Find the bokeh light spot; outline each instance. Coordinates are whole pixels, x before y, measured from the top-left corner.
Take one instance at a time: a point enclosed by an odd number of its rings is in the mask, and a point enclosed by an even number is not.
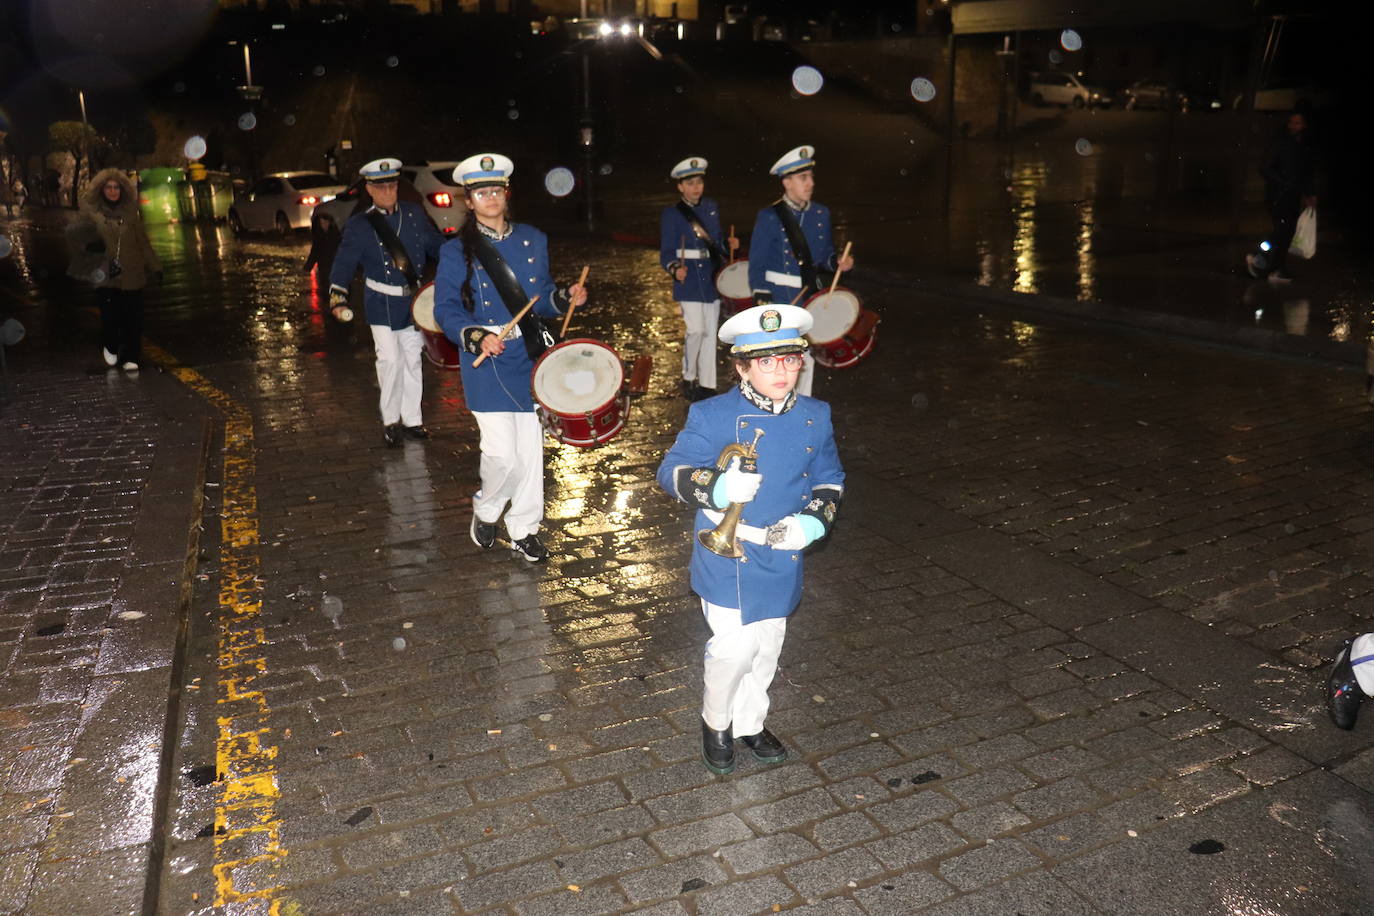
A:
[[[928,102],[934,99],[936,95],[936,89],[932,81],[924,77],[918,77],[912,80],[910,91],[914,99],[920,102]]]
[[[566,167],[558,166],[549,170],[544,177],[544,186],[550,195],[560,198],[569,195],[575,186],[575,177],[572,171]]]
[[[795,68],[791,77],[792,86],[797,93],[804,96],[814,95],[820,91],[824,84],[824,78],[820,71],[814,67],[806,65]]]
[[[1066,29],[1061,32],[1060,41],[1061,46],[1067,51],[1075,52],[1081,49],[1083,44],[1081,36],[1074,29]]]
[[[188,138],[183,147],[184,156],[189,160],[198,160],[204,156],[207,150],[207,144],[204,138],[198,135]]]
[[[240,129],[246,131],[252,131],[257,125],[257,120],[256,115],[252,112],[246,112],[238,118],[237,124]]]
[[[1087,138],[1079,138],[1074,145],[1075,152],[1082,156],[1088,156],[1092,155],[1094,151],[1092,143]]]

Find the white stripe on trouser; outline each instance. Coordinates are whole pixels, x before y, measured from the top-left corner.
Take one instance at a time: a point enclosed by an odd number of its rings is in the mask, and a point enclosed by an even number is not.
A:
[[[695,381],[703,387],[715,389],[717,381],[717,334],[719,318],[720,300],[709,302],[684,301],[679,302],[685,325],[682,379],[689,381]]]
[[[370,325],[376,354],[376,370],[380,391],[379,406],[383,423],[389,425],[399,422],[407,426],[422,426],[421,402],[422,386],[421,357],[424,339],[414,326],[395,331],[384,325]]]
[[[494,525],[510,502],[505,518],[506,531],[513,541],[537,532],[543,517],[544,497],[543,453],[543,431],[535,412],[474,412],[480,435],[480,472],[481,488],[474,497],[473,507],[478,520]]]
[[[1351,659],[1358,684],[1363,692],[1368,696],[1374,696],[1374,633],[1366,633],[1355,638],[1351,648]],[[1356,664],[1361,658],[1366,660]]]
[[[741,623],[741,610],[719,606],[702,599],[703,612],[713,635],[705,646],[702,718],[711,729],[722,730],[732,726],[734,736],[755,735],[762,730],[769,706],[768,689],[774,676],[785,636],[787,618],[770,618],[747,624]]]

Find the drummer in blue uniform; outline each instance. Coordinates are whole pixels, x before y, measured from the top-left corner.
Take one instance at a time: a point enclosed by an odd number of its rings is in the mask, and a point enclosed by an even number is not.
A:
[[[753,306],[725,321],[718,334],[728,344],[740,384],[727,392],[690,405],[687,422],[658,468],[657,479],[666,493],[696,508],[694,531],[714,528],[732,503],[744,503],[736,534],[742,557],[724,556],[695,540],[690,565],[691,587],[700,597],[711,636],[705,646],[702,716],[703,761],[714,773],[725,774],[734,768],[734,740],[740,740],[764,763],[784,761],[786,748],[764,725],[769,706],[768,690],[782,649],[787,619],[801,599],[804,548],[830,531],[845,482],[827,404],[795,392],[813,316],[803,308],[785,305]],[[727,446],[756,444],[756,467],[725,451]]]
[[[854,262],[851,256],[838,257],[833,241],[830,211],[812,200],[814,189],[814,148],[803,145],[787,152],[773,164],[769,173],[781,178],[783,197],[758,213],[750,240],[749,279],[756,303],[789,303],[796,300],[802,305],[811,295],[822,291],[819,271],[851,270]],[[797,387],[798,394],[811,395],[814,372],[814,360],[808,353]]]
[[[738,240],[732,237],[726,243],[722,238],[720,213],[717,203],[704,195],[707,160],[701,157],[689,157],[676,164],[669,172],[682,199],[663,209],[661,217],[660,264],[673,280],[673,298],[679,305],[685,325],[681,387],[685,398],[694,401],[715,394],[717,379],[716,333],[719,322],[720,299],[715,283],[715,275],[724,264],[727,251],[738,247]]]
[[[509,179],[515,167],[510,159],[492,152],[469,157],[455,166],[453,177],[465,190],[470,216],[456,237],[443,246],[435,284],[435,317],[447,337],[459,347],[465,401],[480,428],[480,488],[474,497],[470,536],[479,547],[489,550],[495,543],[502,514],[512,550],[531,562],[543,562],[549,555],[538,534],[544,511],[543,429],[535,412],[531,389],[534,362],[554,341],[536,315],[551,319],[586,301],[586,291],[579,283],[560,289],[551,277],[547,238],[539,229],[509,220]],[[539,297],[532,310],[513,329],[507,341],[499,333],[535,295]]]
[[[437,263],[444,240],[420,204],[397,201],[401,161],[386,157],[368,163],[359,170],[373,205],[347,219],[330,274],[330,305],[333,316],[344,321],[352,319],[347,306],[349,284],[358,266],[363,269],[365,313],[374,341],[384,442],[389,446],[399,446],[403,434],[418,439],[429,438],[421,413],[422,380],[421,359],[424,338],[411,321],[411,305],[426,264]]]

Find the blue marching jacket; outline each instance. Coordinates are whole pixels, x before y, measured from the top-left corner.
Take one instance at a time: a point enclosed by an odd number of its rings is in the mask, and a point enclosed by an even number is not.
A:
[[[756,297],[767,294],[769,303],[789,304],[801,293],[802,281],[797,258],[791,247],[779,217],[770,206],[759,211],[751,235],[748,260],[750,285]],[[832,237],[831,219],[828,208],[813,201],[803,210],[793,210],[817,270],[834,271],[837,259]],[[820,290],[810,289],[797,304],[802,306],[806,299]]]
[[[364,212],[352,214],[346,222],[329,277],[331,288],[345,293],[356,269],[361,265],[364,275],[364,301],[368,324],[387,326],[396,331],[411,326],[411,304],[415,289],[406,290],[406,276],[393,265]],[[437,262],[444,240],[420,204],[399,201],[395,212],[383,215],[393,229],[415,268],[416,277],[422,276],[426,263]]]
[[[839,501],[845,478],[834,439],[829,404],[799,395],[791,408],[779,415],[760,409],[736,387],[726,393],[690,405],[687,422],[656,471],[659,484],[671,496],[698,507],[707,502],[720,452],[728,443],[750,444],[758,428],[764,432],[757,445],[757,468],[763,479],[755,498],[744,505],[741,522],[764,529],[790,515],[803,512],[818,499]],[[720,556],[699,545],[694,532],[716,525],[699,507],[695,517],[690,577],[693,590],[705,600],[722,607],[739,608],[744,623],[789,616],[800,602],[804,559],[800,551],[781,550],[740,540],[745,555],[739,559]]]
[[[695,233],[693,226],[675,204],[664,209],[661,216],[660,264],[670,275],[674,275],[677,267],[685,263],[688,269],[686,279],[680,282],[674,277],[673,300],[680,301],[709,303],[720,299],[715,284],[715,270],[706,245]],[[727,249],[721,230],[719,207],[714,200],[703,197],[693,209],[710,236],[722,252]]]
[[[495,284],[474,253],[472,286],[473,312],[462,303],[461,289],[467,274],[462,238],[453,238],[442,247],[435,283],[435,317],[446,336],[458,346],[465,399],[469,410],[477,412],[529,412],[534,410],[531,389],[533,367],[518,325],[513,329],[502,354],[487,358],[481,366],[473,367],[476,356],[472,346],[480,339],[480,328],[498,333],[515,314],[503,303]],[[509,232],[503,239],[487,238],[514,272],[527,300],[537,295],[541,296],[532,311],[549,318],[562,316],[554,297],[558,292],[551,276],[546,235],[538,229],[525,224],[509,223]]]

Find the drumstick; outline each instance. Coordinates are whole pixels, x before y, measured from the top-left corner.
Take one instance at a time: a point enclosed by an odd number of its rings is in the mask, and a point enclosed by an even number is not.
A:
[[[575,306],[571,301],[560,331],[560,337],[565,337]],[[584,265],[582,272],[576,285],[584,285],[589,272],[589,265]]]
[[[536,295],[503,327],[498,336],[498,340],[504,341],[518,322],[533,306],[540,297]],[[485,359],[487,355],[484,351],[483,353],[478,354],[473,364],[474,368],[480,365]]]
[[[798,293],[794,298],[789,304],[795,306],[805,293],[807,291],[807,287],[803,286]]]
[[[733,263],[735,256],[735,248],[731,245],[727,245],[729,252],[729,263]],[[731,223],[727,240],[733,241],[735,238],[734,225]]]
[[[837,286],[839,278],[843,271],[842,269],[838,268],[833,276],[832,281],[828,295],[833,294]],[[839,260],[842,261],[848,257],[852,246],[852,242],[847,242],[844,250]]]

